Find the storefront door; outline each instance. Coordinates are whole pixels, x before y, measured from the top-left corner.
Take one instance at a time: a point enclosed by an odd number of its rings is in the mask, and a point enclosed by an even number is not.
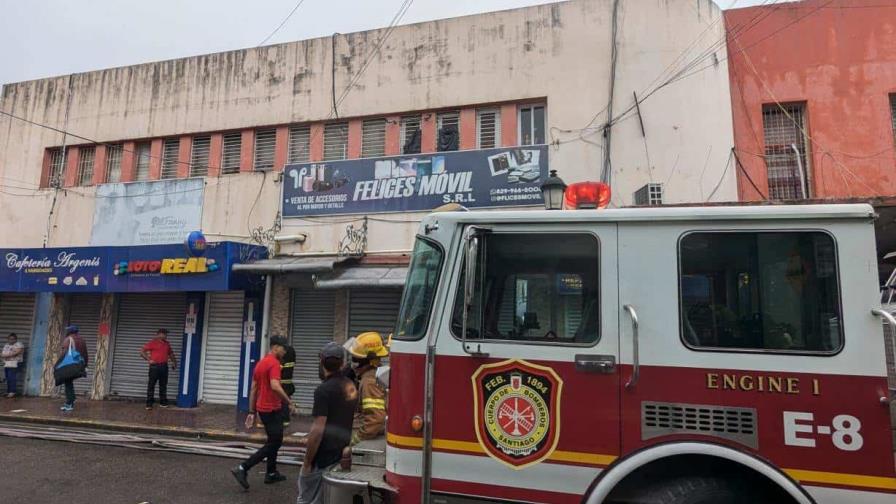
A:
[[[292,293],[291,312],[292,326],[291,335],[297,358],[294,374],[294,383],[296,387],[294,398],[303,413],[309,413],[313,403],[313,392],[320,382],[318,370],[319,353],[324,344],[334,339],[335,305],[335,297],[333,291],[294,289]]]
[[[209,293],[207,300],[207,312],[206,335],[203,346],[203,355],[201,391],[202,401],[206,403],[236,405],[238,395],[244,300],[244,291]]]
[[[349,327],[348,337],[352,337],[364,332],[371,331],[379,331],[385,340],[393,330],[398,313],[402,289],[351,289],[349,296]]]
[[[88,352],[88,359],[87,378],[74,380],[75,390],[78,395],[88,395],[92,386],[95,366],[102,294],[76,294],[71,296],[68,325],[77,325],[79,329],[79,334],[85,341]]]

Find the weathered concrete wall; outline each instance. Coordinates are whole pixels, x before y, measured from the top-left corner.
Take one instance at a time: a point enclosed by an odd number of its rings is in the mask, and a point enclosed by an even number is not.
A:
[[[551,164],[567,182],[598,178],[603,157],[599,129],[579,130],[602,123],[609,90],[611,0],[576,0],[560,3],[397,27],[339,106],[339,117],[355,117],[526,99],[545,99],[550,140],[558,141],[550,152]],[[65,123],[68,81],[72,88],[67,129],[89,139],[106,142],[324,120],[331,115],[331,38],[325,38],[113,69],[7,85],[0,98],[2,110],[60,127]],[[613,205],[630,205],[633,191],[651,180],[666,183],[666,203],[705,201],[718,183],[714,201],[736,199],[733,170],[724,171],[733,140],[726,63],[722,61],[696,75],[661,89],[640,106],[647,138],[643,137],[637,116],[629,115],[613,128]],[[4,186],[17,185],[0,193],[0,224],[3,246],[41,246],[51,208],[49,245],[87,245],[93,210],[93,188],[30,191],[38,186],[45,148],[62,144],[62,134],[0,117],[0,179]],[[693,55],[724,36],[720,10],[709,0],[643,0],[621,3],[615,109],[619,114],[633,104],[632,91],[643,94],[686,48]],[[207,179],[202,228],[211,239],[241,239],[254,227],[270,227],[277,213],[279,186],[272,174],[245,173]],[[384,29],[335,37],[335,79],[339,95],[369,58]],[[370,222],[369,251],[409,249],[419,213],[384,216],[397,222]],[[310,236],[300,251],[333,251],[346,226],[343,218],[286,221],[284,232],[306,231]]]
[[[896,156],[889,94],[896,92],[896,17],[890,4],[863,0],[836,0],[832,3],[820,0],[808,0],[782,8],[747,8],[728,11],[724,17],[729,29],[745,26],[761,12],[762,22],[728,42],[735,141],[745,169],[763,194],[768,194],[768,173],[762,156],[765,148],[762,113],[763,105],[800,102],[806,105],[806,129],[810,137],[809,166],[812,180],[811,193],[820,199],[896,195]],[[759,200],[763,198],[742,174],[738,191],[743,200]]]

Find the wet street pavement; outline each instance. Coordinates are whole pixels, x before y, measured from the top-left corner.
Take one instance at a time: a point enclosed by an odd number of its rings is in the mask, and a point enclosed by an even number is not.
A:
[[[0,487],[0,502],[56,504],[89,503],[100,504],[244,504],[294,504],[296,496],[295,486],[299,468],[295,466],[281,466],[280,471],[289,479],[275,485],[263,485],[263,464],[254,468],[250,478],[251,489],[247,492],[242,490],[227,470],[239,461],[223,458],[61,442],[0,437],[0,465],[3,469],[3,483]]]

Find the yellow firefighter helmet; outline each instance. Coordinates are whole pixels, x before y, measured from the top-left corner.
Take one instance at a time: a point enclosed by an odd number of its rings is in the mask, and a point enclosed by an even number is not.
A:
[[[380,333],[371,331],[362,333],[348,340],[345,346],[346,350],[353,356],[357,358],[364,359],[383,358],[389,356],[389,351]]]

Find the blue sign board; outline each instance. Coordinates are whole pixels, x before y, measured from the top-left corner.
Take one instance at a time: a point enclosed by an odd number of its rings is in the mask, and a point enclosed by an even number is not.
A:
[[[145,292],[168,291],[219,291],[242,287],[249,280],[243,274],[235,278],[231,274],[232,264],[265,258],[266,252],[263,247],[230,242],[208,243],[202,255],[189,253],[182,244],[126,247],[97,247],[0,250],[3,261],[0,265],[0,291],[27,292]]]
[[[449,152],[286,165],[281,214],[286,217],[332,214],[427,211],[447,203],[458,203],[470,208],[531,205],[543,204],[540,185],[548,175],[548,155],[546,145]]]

